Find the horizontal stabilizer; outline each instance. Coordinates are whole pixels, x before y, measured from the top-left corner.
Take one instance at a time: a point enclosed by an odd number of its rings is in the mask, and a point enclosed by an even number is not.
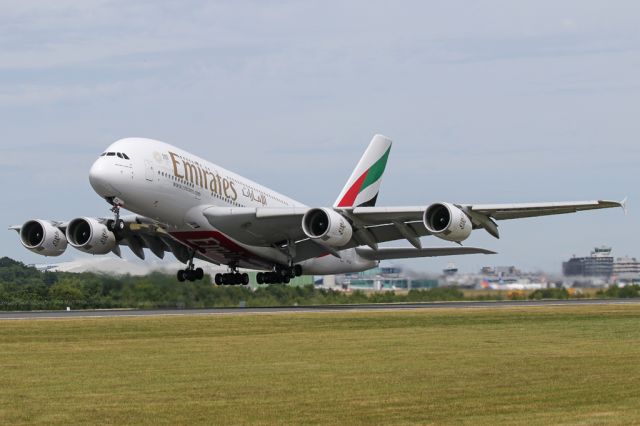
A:
[[[362,257],[369,260],[384,260],[410,258],[432,257],[458,255],[475,254],[495,254],[497,253],[486,249],[470,247],[457,247],[435,248],[424,248],[420,249],[412,248],[381,248],[377,250],[373,250],[367,247],[360,247],[355,250]]]

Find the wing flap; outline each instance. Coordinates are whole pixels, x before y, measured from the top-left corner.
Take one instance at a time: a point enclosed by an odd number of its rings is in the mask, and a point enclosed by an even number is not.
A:
[[[294,261],[299,262],[311,258],[329,254],[328,251],[315,243],[310,239],[307,238],[296,243],[296,247]],[[391,224],[386,225],[372,226],[366,228],[377,242],[381,243],[403,239],[405,238],[396,225]],[[421,222],[410,222],[405,225],[418,236],[422,236],[429,235],[429,233]],[[357,247],[363,245],[355,237],[345,246],[339,248],[343,250]]]
[[[392,223],[394,221],[403,222],[422,221],[423,215],[428,206],[405,206],[403,207],[359,207],[343,212],[348,215],[356,217],[366,225],[376,225]]]
[[[185,263],[190,259],[189,249],[183,244],[170,236],[163,227],[159,225],[150,219],[140,216],[129,216],[122,219],[125,221],[125,227],[122,232],[122,238],[119,242],[119,245],[128,247],[138,258],[145,259],[143,248],[148,248],[157,258],[164,258],[165,252],[170,251],[181,263]]]

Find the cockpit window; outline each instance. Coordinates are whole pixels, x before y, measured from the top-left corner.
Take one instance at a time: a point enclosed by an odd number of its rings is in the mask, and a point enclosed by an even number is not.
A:
[[[105,152],[101,154],[100,157],[107,156],[116,156],[123,159],[130,160],[130,157],[124,153],[118,152]]]

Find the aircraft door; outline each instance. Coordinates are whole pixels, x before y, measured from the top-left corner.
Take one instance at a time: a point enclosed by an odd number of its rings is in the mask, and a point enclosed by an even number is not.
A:
[[[153,182],[155,173],[155,169],[153,164],[150,160],[145,160],[145,179],[150,182]]]

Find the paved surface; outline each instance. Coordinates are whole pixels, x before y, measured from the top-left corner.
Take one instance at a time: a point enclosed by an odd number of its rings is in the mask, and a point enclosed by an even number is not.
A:
[[[347,312],[370,311],[392,311],[454,308],[452,309],[523,307],[531,307],[599,305],[640,305],[640,299],[609,299],[605,300],[593,299],[582,299],[578,300],[511,301],[481,302],[466,301],[462,302],[443,302],[387,304],[337,305],[265,308],[227,308],[205,309],[182,309],[132,310],[128,309],[114,310],[45,311],[13,312],[0,312],[0,320],[58,319],[63,318],[135,317],[152,316],[178,316],[260,314],[314,312]]]

